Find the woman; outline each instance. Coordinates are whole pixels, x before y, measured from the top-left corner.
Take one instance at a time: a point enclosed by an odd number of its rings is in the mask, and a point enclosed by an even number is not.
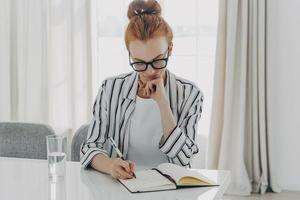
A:
[[[172,53],[172,40],[173,36],[171,28],[161,16],[161,8],[156,0],[134,0],[129,6],[127,15],[130,20],[125,35],[125,41],[129,56],[129,62],[135,72],[121,75],[104,80],[100,89],[93,108],[93,118],[90,125],[86,143],[83,144],[81,151],[81,162],[84,167],[91,167],[101,172],[109,174],[114,178],[125,179],[132,178],[135,165],[154,166],[164,162],[169,162],[184,166],[190,166],[190,161],[194,154],[198,153],[198,148],[194,141],[198,122],[202,111],[203,93],[191,82],[176,76],[166,69],[168,60]],[[108,137],[112,137],[124,155],[125,160],[118,158],[115,151],[108,141]]]

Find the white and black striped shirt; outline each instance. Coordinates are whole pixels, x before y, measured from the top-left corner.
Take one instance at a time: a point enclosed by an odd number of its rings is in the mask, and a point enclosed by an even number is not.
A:
[[[100,153],[113,158],[116,157],[116,153],[107,139],[109,136],[113,138],[126,159],[128,148],[129,125],[131,116],[134,110],[137,91],[137,85],[138,75],[135,71],[130,73],[121,75],[104,80],[100,88],[95,102],[93,108],[93,117],[89,129],[87,137],[87,141],[83,144],[80,152],[81,156],[80,160],[83,167],[87,167],[94,156]],[[195,84],[182,78],[177,77],[166,69],[167,75],[166,90],[169,100],[171,109],[177,125],[169,136],[165,141],[158,144],[160,150],[167,155],[169,162],[184,166],[190,166],[190,161],[194,154],[198,153],[199,149],[195,143],[195,139],[197,128],[197,123],[199,120],[202,112],[203,94]]]

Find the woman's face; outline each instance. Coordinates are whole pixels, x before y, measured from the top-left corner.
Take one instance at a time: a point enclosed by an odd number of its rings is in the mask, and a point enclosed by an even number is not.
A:
[[[171,56],[172,46],[169,47],[167,41],[165,37],[155,37],[157,38],[150,39],[145,42],[144,41],[136,40],[130,42],[129,45],[129,49],[131,57],[131,61],[134,62],[138,62],[142,61],[145,62],[150,62],[157,59],[165,58],[167,57],[168,47],[169,49],[169,56],[170,54]],[[148,81],[158,78],[164,78],[165,76],[165,72],[166,68],[160,69],[153,69],[151,65],[148,65],[147,71],[139,72],[138,73],[141,81],[145,83]]]

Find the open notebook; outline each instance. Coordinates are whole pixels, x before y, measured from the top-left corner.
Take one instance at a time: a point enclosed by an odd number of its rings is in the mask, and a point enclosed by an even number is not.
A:
[[[168,163],[162,163],[155,168],[147,170],[137,171],[135,172],[136,178],[124,180],[120,179],[119,180],[123,186],[127,188],[131,193],[144,192],[158,191],[167,190],[172,190],[180,188],[191,187],[217,186],[217,183],[207,177],[199,172],[199,170],[185,168],[174,164]]]

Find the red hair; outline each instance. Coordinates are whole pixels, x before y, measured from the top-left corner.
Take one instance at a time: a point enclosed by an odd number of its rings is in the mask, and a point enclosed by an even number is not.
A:
[[[127,49],[129,50],[129,42],[135,40],[147,41],[149,39],[160,36],[165,36],[169,44],[172,42],[173,36],[172,29],[168,24],[161,16],[161,7],[156,0],[134,0],[129,5],[127,14],[129,21],[125,34],[125,41]]]

